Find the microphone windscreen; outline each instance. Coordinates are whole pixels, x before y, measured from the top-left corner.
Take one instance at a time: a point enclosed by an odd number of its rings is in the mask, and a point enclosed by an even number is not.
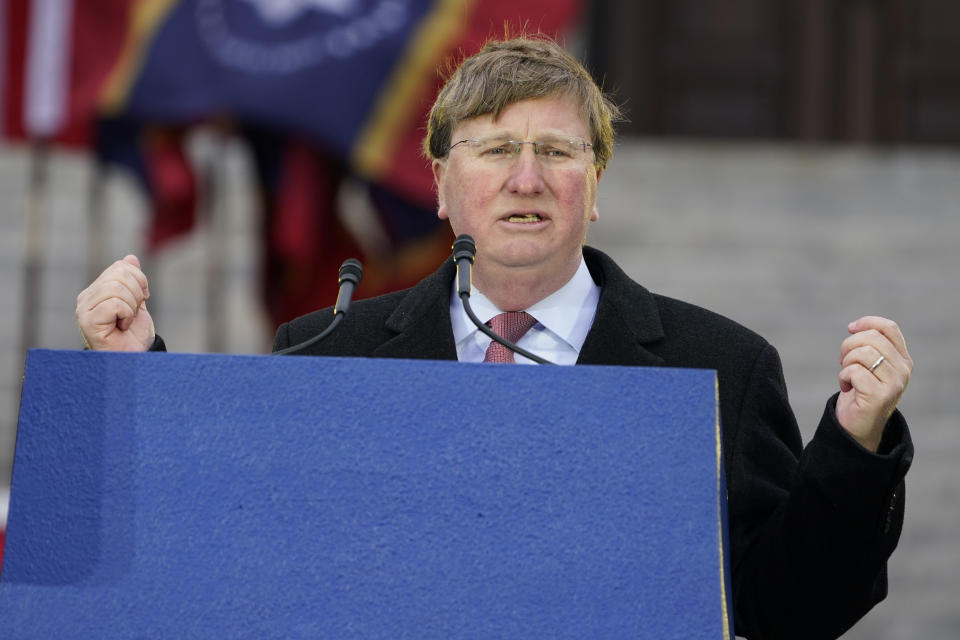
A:
[[[476,247],[473,238],[467,234],[460,234],[456,239],[453,245],[453,259],[455,263],[461,259],[467,259],[472,263],[476,253]]]
[[[357,260],[352,258],[349,258],[342,263],[339,272],[339,280],[341,283],[346,280],[346,281],[351,282],[355,285],[359,283],[362,278],[363,272],[361,263]]]

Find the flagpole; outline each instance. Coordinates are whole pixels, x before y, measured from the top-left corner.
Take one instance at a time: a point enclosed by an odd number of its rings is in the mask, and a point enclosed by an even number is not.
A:
[[[45,248],[47,190],[49,185],[49,142],[42,139],[36,139],[30,143],[30,165],[29,186],[25,225],[25,245],[20,337],[21,341],[21,352],[25,357],[27,350],[37,344],[37,332],[40,304],[42,298],[41,279]]]
[[[202,215],[206,230],[207,245],[205,270],[206,302],[207,350],[214,353],[226,352],[228,327],[225,318],[226,283],[224,263],[226,258],[227,231],[225,221],[227,206],[225,195],[226,153],[225,133],[217,127],[210,127],[210,142],[213,152],[209,154],[209,162],[204,166],[203,191],[200,199]]]
[[[93,164],[87,203],[86,245],[87,249],[85,282],[93,282],[99,275],[102,269],[106,266],[107,256],[107,239],[104,227],[104,186],[106,174],[105,162],[100,158],[95,156]]]

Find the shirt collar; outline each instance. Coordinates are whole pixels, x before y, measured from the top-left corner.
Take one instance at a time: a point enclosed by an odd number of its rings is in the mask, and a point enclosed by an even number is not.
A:
[[[538,322],[579,353],[592,325],[600,295],[600,288],[593,280],[582,256],[579,266],[573,277],[560,289],[525,310],[536,318]],[[454,281],[450,305],[451,320],[455,343],[459,344],[478,330],[466,314],[457,292],[456,281]],[[471,308],[482,322],[487,322],[496,315],[503,312],[481,292],[474,287],[470,297]]]

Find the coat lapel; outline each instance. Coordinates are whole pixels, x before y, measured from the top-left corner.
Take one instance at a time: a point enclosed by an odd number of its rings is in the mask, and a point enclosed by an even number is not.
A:
[[[585,341],[578,359],[578,364],[590,364],[640,366],[664,366],[663,358],[647,350],[644,345],[653,343],[663,338],[664,334],[655,298],[650,292],[630,279],[607,255],[595,249],[584,247],[584,256],[592,276],[601,288],[601,295],[593,325]]]
[[[372,355],[376,357],[419,359],[453,360],[457,358],[449,311],[449,304],[453,279],[457,269],[451,260],[445,260],[439,269],[416,285],[386,320],[386,328],[397,335],[379,346]]]

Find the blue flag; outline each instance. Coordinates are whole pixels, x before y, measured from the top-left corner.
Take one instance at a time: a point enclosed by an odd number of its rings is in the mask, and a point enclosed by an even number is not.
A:
[[[436,3],[431,0],[219,0],[154,0],[141,6],[141,27],[127,52],[128,63],[119,65],[107,98],[107,109],[138,119],[157,122],[187,122],[220,114],[247,123],[306,135],[334,154],[346,157],[411,36]]]

